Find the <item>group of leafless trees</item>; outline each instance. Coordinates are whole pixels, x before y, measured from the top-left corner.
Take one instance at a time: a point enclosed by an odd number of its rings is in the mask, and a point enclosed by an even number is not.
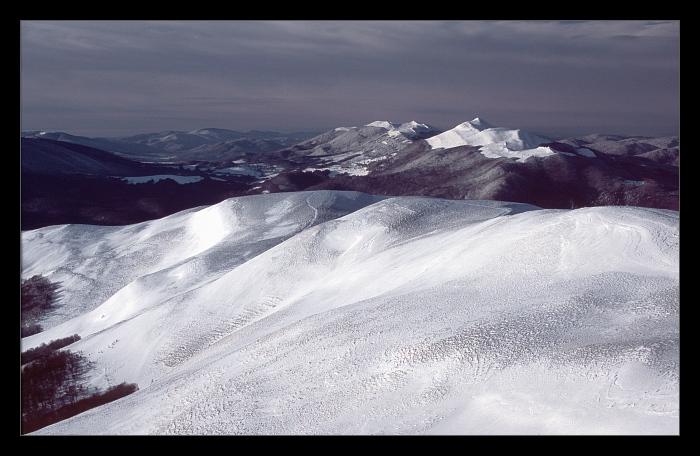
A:
[[[47,278],[40,275],[35,275],[21,283],[21,337],[26,337],[40,332],[43,330],[41,326],[37,321],[52,308],[55,293],[57,289],[57,284],[50,282]]]
[[[80,336],[76,334],[60,339],[51,341],[47,344],[43,343],[37,347],[21,352],[21,434],[25,434],[36,430],[132,393],[139,388],[136,384],[121,383],[103,391],[89,385],[86,376],[92,364],[79,352],[73,352],[65,347],[79,340]],[[43,276],[35,276],[22,282],[22,337],[43,331],[37,321],[43,314],[51,309],[54,293],[58,287]]]

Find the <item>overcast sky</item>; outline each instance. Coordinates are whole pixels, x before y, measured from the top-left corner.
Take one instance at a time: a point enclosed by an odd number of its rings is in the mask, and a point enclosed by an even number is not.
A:
[[[340,126],[360,126],[379,119],[399,123],[415,120],[446,130],[478,116],[495,125],[554,135],[605,133],[657,136],[679,134],[680,88],[680,21],[152,21],[27,21],[20,21],[20,64],[21,130],[61,131],[84,136],[119,136],[168,130],[189,131],[210,126],[235,130],[324,131]]]

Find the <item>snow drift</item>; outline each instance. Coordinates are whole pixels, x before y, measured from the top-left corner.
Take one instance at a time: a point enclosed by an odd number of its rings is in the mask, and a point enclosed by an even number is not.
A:
[[[82,351],[95,365],[92,381],[98,386],[137,381],[139,392],[35,432],[39,434],[673,434],[679,433],[679,313],[678,212],[634,207],[601,207],[570,210],[544,210],[532,205],[492,201],[458,201],[419,197],[376,197],[354,192],[320,191],[249,196],[186,211],[161,219],[123,227],[63,225],[22,232],[22,278],[41,273],[62,286],[58,310],[42,324],[48,330],[22,340],[22,350],[77,332],[83,338],[67,348]]]

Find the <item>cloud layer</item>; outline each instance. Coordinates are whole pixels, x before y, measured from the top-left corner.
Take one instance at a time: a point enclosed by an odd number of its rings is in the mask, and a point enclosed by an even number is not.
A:
[[[64,131],[91,136],[132,134],[170,129],[187,131],[204,127],[288,131],[319,130],[364,124],[378,119],[399,122],[415,120],[446,129],[478,116],[502,126],[534,130],[541,133],[583,134],[592,132],[657,135],[676,134],[679,126],[680,54],[679,21],[174,21],[21,21],[20,26],[21,54],[21,128]]]

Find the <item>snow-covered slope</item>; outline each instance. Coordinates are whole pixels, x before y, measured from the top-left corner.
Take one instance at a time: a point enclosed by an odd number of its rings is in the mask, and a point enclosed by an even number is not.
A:
[[[429,125],[412,121],[400,124],[384,121],[375,121],[366,125],[367,126],[374,126],[383,128],[388,130],[390,136],[395,136],[400,134],[410,139],[423,138],[427,136],[439,134],[440,130]]]
[[[450,148],[464,145],[481,146],[481,153],[488,158],[498,158],[502,157],[513,158],[523,161],[532,156],[542,157],[556,153],[552,148],[540,145],[550,141],[536,135],[517,129],[510,129],[502,127],[497,127],[477,117],[473,120],[465,122],[451,129],[426,140],[432,148]]]
[[[335,173],[344,173],[357,176],[363,176],[368,174],[368,165],[377,162],[381,162],[396,155],[403,149],[417,140],[433,136],[440,132],[434,127],[413,121],[400,124],[387,121],[375,121],[360,127],[340,127],[322,134],[300,144],[299,148],[303,151],[300,155],[312,159],[307,164],[306,171],[321,170],[329,170]]]
[[[76,332],[83,338],[67,348],[81,351],[95,363],[94,383],[103,386],[124,381],[139,383],[139,392],[35,432],[41,434],[677,434],[679,430],[678,212],[630,207],[602,207],[571,210],[544,210],[531,205],[490,201],[457,201],[418,197],[377,197],[351,192],[321,191],[250,196],[187,211],[161,219],[125,227],[57,226],[22,233],[22,278],[42,273],[63,286],[59,311],[45,323],[46,331],[22,340],[23,350]]]

